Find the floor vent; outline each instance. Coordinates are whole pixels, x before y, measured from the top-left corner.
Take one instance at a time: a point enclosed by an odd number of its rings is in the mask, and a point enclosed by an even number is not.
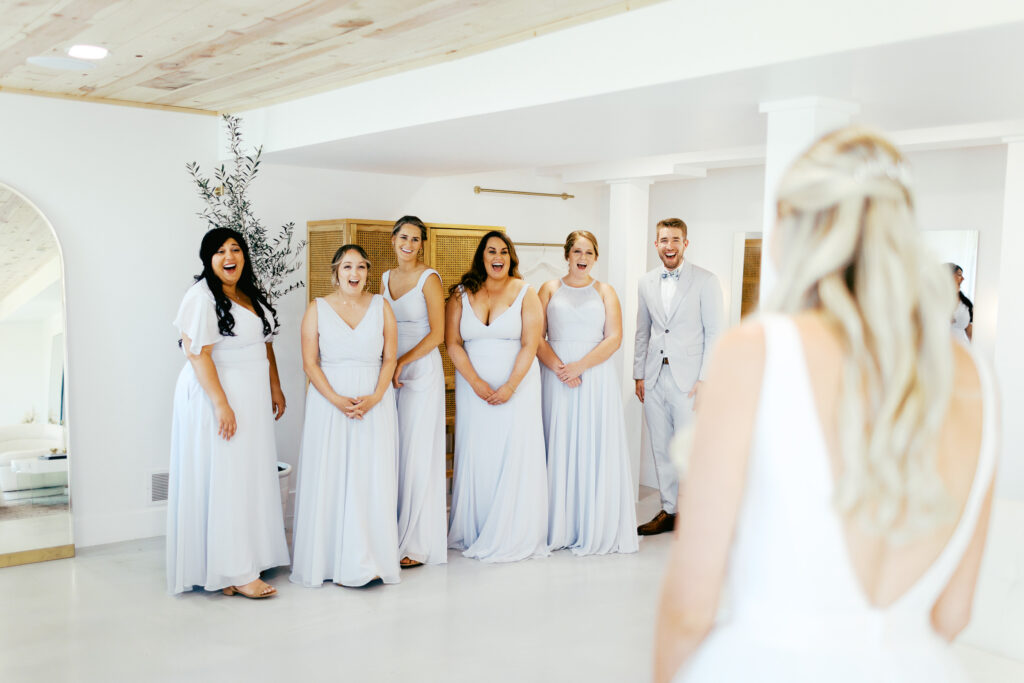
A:
[[[150,489],[150,502],[155,503],[166,502],[168,498],[168,492],[169,472],[164,471],[162,472],[155,472],[151,474]]]

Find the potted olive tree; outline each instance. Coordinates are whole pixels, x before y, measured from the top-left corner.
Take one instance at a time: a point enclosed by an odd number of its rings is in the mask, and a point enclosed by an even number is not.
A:
[[[205,204],[203,209],[198,215],[206,222],[209,229],[224,227],[235,230],[243,235],[249,246],[251,264],[258,283],[272,304],[287,294],[304,286],[303,280],[292,277],[302,266],[301,255],[306,244],[305,240],[295,241],[295,222],[289,222],[271,234],[259,218],[255,216],[247,193],[259,170],[262,146],[250,154],[244,154],[240,117],[226,113],[223,118],[227,133],[231,160],[229,165],[222,164],[214,169],[212,178],[202,175],[198,162],[187,163],[186,168]],[[287,511],[291,465],[278,461],[278,468],[283,509]]]

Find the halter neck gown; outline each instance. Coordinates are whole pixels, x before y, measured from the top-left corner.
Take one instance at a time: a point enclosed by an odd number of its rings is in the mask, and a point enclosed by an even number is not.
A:
[[[570,548],[577,555],[638,551],[634,492],[620,386],[613,363],[610,358],[581,374],[582,383],[576,388],[567,386],[548,367],[542,367],[543,411],[547,458],[549,508],[548,541],[551,549]],[[606,315],[604,301],[593,281],[585,287],[571,287],[561,281],[548,302],[546,311],[548,343],[564,363],[578,361],[603,341]]]
[[[327,580],[347,586],[361,586],[378,576],[386,583],[400,582],[396,516],[398,440],[394,395],[390,385],[381,401],[360,420],[347,417],[310,384],[307,393],[296,497],[292,581],[315,588]],[[383,298],[375,294],[361,321],[352,329],[323,298],[316,299],[319,339],[320,365],[334,391],[346,397],[373,394],[380,374],[383,348]]]
[[[825,438],[818,417],[799,332],[791,319],[781,316],[764,316],[766,355],[761,394],[747,470],[746,489],[730,556],[726,585],[729,605],[708,637],[674,680],[688,683],[751,681],[812,683],[822,682],[962,683],[968,680],[947,643],[931,628],[931,609],[959,564],[974,533],[995,466],[996,409],[992,383],[985,365],[977,362],[983,393],[983,426],[979,458],[970,493],[953,534],[935,561],[907,591],[890,606],[876,607],[868,602],[849,560],[842,523],[833,506],[833,479]]]
[[[395,390],[398,416],[399,447],[398,494],[398,524],[399,556],[430,564],[447,563],[446,517],[445,422],[444,372],[439,351],[435,348],[425,356],[405,366],[399,378],[403,386]],[[435,270],[426,268],[414,287],[396,300],[392,298],[389,285],[390,270],[384,273],[382,278],[384,297],[390,302],[397,321],[399,358],[417,345],[430,331],[426,300],[422,290],[430,275],[439,276]]]
[[[480,399],[460,373],[456,374],[456,404],[455,467],[449,531],[449,547],[460,550],[467,557],[489,562],[509,562],[548,554],[545,454],[542,426],[540,377],[537,362],[534,358],[528,372],[511,398],[504,404],[493,406]],[[522,324],[521,309],[527,287],[524,283],[512,306],[485,325],[477,317],[465,292],[454,294],[463,297],[460,330],[466,351],[477,373],[495,390],[509,378],[521,345]]]

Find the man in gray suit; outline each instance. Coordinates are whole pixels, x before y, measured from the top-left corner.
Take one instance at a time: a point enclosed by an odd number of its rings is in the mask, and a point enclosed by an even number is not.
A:
[[[653,451],[662,505],[662,509],[651,521],[637,527],[639,535],[653,535],[674,529],[679,480],[669,452],[669,444],[674,434],[692,421],[694,408],[707,367],[710,352],[722,326],[722,294],[720,285],[715,275],[684,260],[683,255],[688,245],[686,224],[678,218],[667,218],[657,224],[656,247],[663,266],[644,275],[638,286],[639,299],[635,340],[634,376],[637,396],[644,405],[644,414]]]

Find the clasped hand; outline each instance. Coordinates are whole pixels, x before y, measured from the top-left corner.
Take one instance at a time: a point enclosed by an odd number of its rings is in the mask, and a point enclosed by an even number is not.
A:
[[[351,419],[361,419],[375,406],[378,400],[372,395],[353,397],[340,396],[334,404],[345,416]]]
[[[572,362],[568,363],[560,363],[556,372],[557,378],[568,386],[574,388],[579,386],[582,382],[581,376],[584,370],[583,366],[578,362]]]
[[[481,380],[473,384],[474,392],[483,400],[491,405],[500,405],[508,401],[514,393],[514,389],[508,384],[504,384],[496,390],[492,389],[488,383]]]

